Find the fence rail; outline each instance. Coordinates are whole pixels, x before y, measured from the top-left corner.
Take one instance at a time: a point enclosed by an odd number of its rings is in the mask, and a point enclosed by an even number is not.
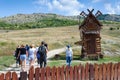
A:
[[[120,63],[111,63],[103,64],[105,63],[101,64],[90,64],[86,63],[85,65],[81,65],[81,63],[79,66],[67,67],[69,66],[56,67],[58,68],[54,67],[50,68],[51,67],[41,68],[35,68],[35,70],[33,66],[32,66],[27,74],[27,72],[20,72],[20,77],[19,79],[16,73],[17,72],[8,72],[5,74],[1,73],[3,74],[0,74],[0,80],[120,80]]]

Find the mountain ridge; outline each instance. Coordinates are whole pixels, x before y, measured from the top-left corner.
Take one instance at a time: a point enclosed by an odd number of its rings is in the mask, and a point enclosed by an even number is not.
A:
[[[44,19],[49,18],[65,19],[75,20],[79,20],[78,17],[79,16],[65,16],[52,13],[34,13],[30,14],[18,14],[6,17],[4,17],[0,18],[0,21],[4,21],[8,23],[14,23],[12,24],[16,23],[20,23],[33,22]],[[114,14],[104,14],[100,16],[99,15],[98,20],[100,20],[115,21],[120,22],[120,15]]]

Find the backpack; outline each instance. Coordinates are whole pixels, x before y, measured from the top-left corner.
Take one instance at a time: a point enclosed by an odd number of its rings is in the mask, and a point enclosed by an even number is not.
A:
[[[46,55],[46,47],[44,46],[40,46],[38,50],[40,55],[40,57],[45,57]]]
[[[38,50],[37,52],[37,56],[36,54],[38,60],[40,58],[40,54]]]

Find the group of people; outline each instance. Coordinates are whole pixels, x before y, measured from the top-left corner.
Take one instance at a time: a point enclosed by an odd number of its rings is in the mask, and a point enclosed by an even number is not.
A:
[[[32,43],[29,47],[29,45],[24,46],[22,43],[22,45],[17,47],[15,51],[16,63],[19,63],[19,67],[20,65],[23,71],[26,66],[26,61],[28,58],[29,62],[30,67],[31,66],[34,64],[36,57],[37,59],[38,64],[40,64],[41,69],[43,66],[46,67],[47,61],[46,57],[47,58],[48,49],[47,42],[46,44],[43,40],[40,45],[41,46],[35,47],[34,43],[33,45]],[[44,66],[43,64],[44,62]]]
[[[26,66],[26,61],[28,58],[29,62],[29,66],[32,66],[34,63],[36,58],[37,58],[37,62],[40,66],[40,68],[45,67],[46,67],[47,63],[47,59],[48,47],[47,42],[46,44],[43,40],[40,45],[37,47],[36,48],[34,44],[29,45],[31,46],[27,45],[25,47],[22,43],[22,45],[17,47],[15,51],[16,63],[19,63],[19,67],[20,65],[23,71]],[[70,45],[67,45],[66,48],[66,63],[69,67],[71,64],[71,62],[73,57],[73,53],[72,49]]]

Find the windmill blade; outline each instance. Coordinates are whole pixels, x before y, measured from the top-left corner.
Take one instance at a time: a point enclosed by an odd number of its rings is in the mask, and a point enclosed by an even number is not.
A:
[[[95,17],[97,17],[103,14],[98,10],[96,14],[95,13]]]
[[[88,9],[87,9],[89,13],[91,13],[95,10],[93,8],[91,11]]]
[[[88,16],[87,15],[83,10],[80,14],[81,15],[84,17]]]

